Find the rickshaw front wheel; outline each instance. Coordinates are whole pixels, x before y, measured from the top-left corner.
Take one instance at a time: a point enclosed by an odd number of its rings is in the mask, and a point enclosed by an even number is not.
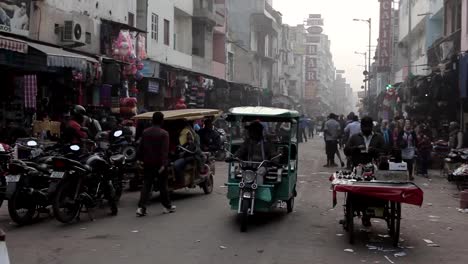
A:
[[[240,203],[242,203],[241,207],[240,220],[240,231],[242,232],[247,232],[248,220],[250,205],[250,201],[248,200],[244,200]]]
[[[287,202],[287,213],[292,213],[294,209],[294,197],[291,197]]]

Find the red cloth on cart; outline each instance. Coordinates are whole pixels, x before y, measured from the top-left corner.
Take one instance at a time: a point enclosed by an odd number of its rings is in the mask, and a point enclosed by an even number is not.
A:
[[[366,182],[364,181],[356,182],[337,180],[332,183],[334,206],[336,205],[336,192],[346,192],[390,201],[421,206],[423,202],[423,191],[419,187],[412,183],[400,182]]]

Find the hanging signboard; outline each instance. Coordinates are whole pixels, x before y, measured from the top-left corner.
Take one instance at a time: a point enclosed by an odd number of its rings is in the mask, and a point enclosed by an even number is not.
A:
[[[322,19],[321,14],[309,14],[309,18],[307,20],[307,25],[310,26],[322,26],[324,25],[323,21],[323,17]]]
[[[321,34],[323,32],[323,28],[319,26],[312,26],[308,28],[307,27],[307,32],[310,34]]]
[[[149,79],[148,82],[148,92],[153,93],[157,93],[155,94],[159,93],[160,88],[159,83],[158,81]]]
[[[32,0],[0,0],[0,31],[2,31],[20,35],[29,36],[29,25],[31,5]]]
[[[378,72],[387,72],[391,70],[392,47],[393,43],[392,17],[392,0],[380,0],[380,20],[379,43],[379,48],[378,61],[379,63],[378,68]]]

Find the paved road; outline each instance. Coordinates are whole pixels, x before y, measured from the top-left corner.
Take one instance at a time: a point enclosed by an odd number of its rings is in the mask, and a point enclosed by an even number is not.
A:
[[[20,228],[10,223],[5,206],[0,209],[0,225],[7,233],[7,243],[13,264],[92,263],[204,263],[282,264],[287,263],[433,263],[468,263],[468,248],[465,243],[468,236],[468,215],[457,212],[458,201],[455,188],[440,177],[432,180],[420,179],[415,180],[425,190],[425,203],[422,208],[411,206],[403,206],[402,235],[402,245],[409,248],[392,251],[391,240],[377,236],[386,233],[384,222],[374,223],[370,233],[360,232],[354,246],[349,245],[338,222],[342,215],[341,205],[332,210],[328,178],[331,171],[323,168],[323,143],[321,139],[301,145],[298,190],[295,212],[287,216],[284,210],[255,217],[248,233],[240,233],[235,212],[229,210],[224,187],[226,165],[218,163],[215,193],[207,196],[200,189],[176,192],[174,196],[178,211],[174,214],[163,215],[160,205],[156,202],[149,208],[149,216],[142,218],[135,218],[135,207],[138,197],[138,193],[128,193],[123,197],[120,214],[116,217],[105,216],[105,209],[92,223],[85,216],[80,223],[64,225],[48,218],[34,225]],[[422,239],[430,239],[441,247],[428,247]],[[407,256],[395,258],[396,252],[405,252]],[[374,245],[381,248],[371,250],[365,245]],[[353,253],[345,252],[344,249],[354,249]]]

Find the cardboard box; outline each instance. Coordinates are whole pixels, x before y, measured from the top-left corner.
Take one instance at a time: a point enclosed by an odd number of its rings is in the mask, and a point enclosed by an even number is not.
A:
[[[392,162],[389,161],[389,170],[392,171],[407,171],[407,163],[405,162],[398,163]]]

